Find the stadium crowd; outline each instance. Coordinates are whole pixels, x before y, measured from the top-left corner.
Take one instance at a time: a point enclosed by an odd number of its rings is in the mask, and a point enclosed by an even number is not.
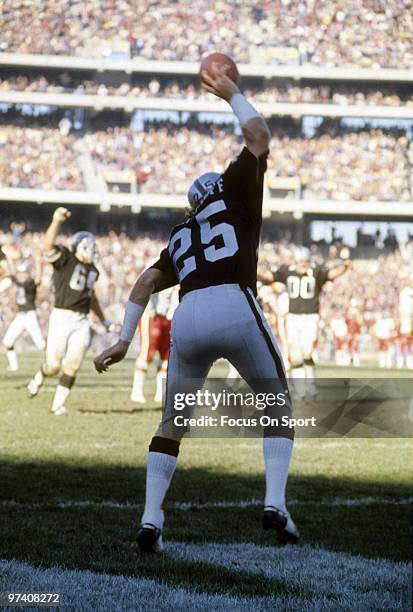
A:
[[[10,125],[0,125],[0,186],[5,186],[22,188],[67,189],[74,190],[83,188],[82,176],[73,147],[76,139],[71,135],[64,135],[60,131],[50,128],[33,128]]]
[[[91,0],[45,0],[40,4],[32,0],[5,0],[2,9],[3,24],[0,51],[45,54],[101,55],[123,57],[131,55],[153,60],[185,60],[198,62],[200,55],[213,49],[230,53],[238,62],[311,63],[322,66],[345,66],[410,68],[413,64],[413,14],[411,0],[349,0],[345,2],[323,2],[295,0],[267,1],[258,4],[252,0],[182,0],[173,4],[168,0],[144,0],[138,3],[128,0],[120,2]]]
[[[304,198],[343,200],[351,199],[356,200],[411,201],[410,179],[413,157],[407,137],[403,135],[397,136],[378,130],[370,130],[339,134],[333,126],[329,131],[316,138],[291,138],[287,136],[275,136],[271,142],[271,154],[269,162],[269,176],[299,176]]]
[[[125,82],[118,86],[113,86],[91,80],[75,80],[67,72],[63,72],[56,81],[51,81],[44,75],[31,78],[25,75],[20,75],[9,78],[0,78],[0,91],[11,91],[45,93],[73,93],[77,95],[118,96],[133,98],[142,98],[165,97],[175,99],[196,100],[211,100],[211,95],[205,92],[193,84],[184,84],[177,80],[169,80],[165,83],[154,78],[137,83],[131,83]],[[409,107],[413,106],[413,91],[402,94],[386,86],[382,89],[361,91],[356,87],[342,85],[299,86],[293,82],[284,81],[282,85],[276,86],[271,85],[259,90],[249,87],[244,88],[245,95],[253,101],[270,102],[301,103],[329,103],[344,106],[348,105],[369,106],[389,106],[396,107],[405,106]]]
[[[374,323],[383,316],[391,316],[397,326],[399,315],[399,293],[408,282],[413,254],[413,243],[409,242],[390,254],[380,255],[374,260],[355,260],[350,271],[333,283],[328,283],[323,290],[320,310],[324,332],[324,343],[333,341],[327,330],[333,317],[346,316],[351,307],[361,319],[364,333],[369,334]],[[127,299],[132,285],[141,271],[157,258],[164,245],[164,240],[143,235],[131,240],[125,233],[118,234],[112,231],[106,235],[98,237],[98,255],[97,264],[101,273],[97,288],[98,295],[108,317],[117,323],[122,319],[122,306]],[[14,224],[10,231],[1,233],[0,244],[9,250],[17,260],[31,261],[32,255],[42,248],[43,233],[25,231],[25,226]],[[279,265],[294,263],[296,251],[301,248],[291,242],[262,242],[260,249],[260,266],[275,270]],[[45,264],[37,301],[39,318],[45,331],[52,304],[53,296],[51,279],[52,267]],[[0,338],[4,334],[15,312],[12,287],[0,279]],[[323,263],[323,257],[313,244],[312,253],[314,262]],[[68,238],[62,237],[62,243],[68,243]],[[94,328],[99,331],[97,323]],[[371,338],[372,347],[375,341]]]
[[[360,131],[342,131],[334,124],[328,124],[315,137],[307,138],[279,125],[274,127],[270,150],[268,177],[272,180],[276,177],[296,177],[300,182],[301,197],[341,200],[411,201],[410,181],[413,151],[405,134],[375,129]],[[231,127],[227,128],[198,123],[192,127],[179,126],[167,122],[160,124],[149,124],[143,132],[124,127],[113,127],[86,133],[78,138],[90,154],[98,172],[117,171],[131,171],[136,177],[141,193],[185,194],[192,178],[207,171],[221,171],[238,152],[240,147]],[[9,125],[0,127],[0,185],[14,187],[36,187],[46,189],[82,189],[81,170],[77,164],[74,136],[49,128],[27,128]]]

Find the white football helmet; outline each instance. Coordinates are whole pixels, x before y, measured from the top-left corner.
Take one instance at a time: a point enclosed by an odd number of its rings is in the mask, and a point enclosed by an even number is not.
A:
[[[76,233],[73,237],[72,242],[72,248],[73,252],[78,259],[83,263],[92,263],[96,255],[96,239],[94,235],[90,232],[86,231],[81,231]]]
[[[305,247],[300,247],[294,254],[294,258],[297,263],[306,262],[310,262],[311,260],[311,254],[309,249]]]
[[[191,208],[195,210],[208,193],[212,192],[213,187],[216,182],[221,176],[219,173],[213,172],[208,172],[198,177],[192,184],[188,192],[187,197]]]

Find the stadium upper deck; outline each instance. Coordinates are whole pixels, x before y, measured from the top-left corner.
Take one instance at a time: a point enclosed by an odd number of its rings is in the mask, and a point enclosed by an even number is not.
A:
[[[0,179],[0,200],[131,205],[137,210],[142,206],[181,206],[188,178],[203,168],[199,158],[214,158],[219,166],[229,159],[238,146],[233,135],[226,135],[222,143],[183,124],[174,134],[154,129],[138,131],[119,127],[129,125],[135,110],[179,111],[196,120],[199,112],[229,112],[226,104],[201,93],[195,78],[201,55],[215,49],[231,53],[242,68],[243,87],[263,114],[280,125],[290,117],[302,125],[307,118],[348,118],[372,120],[362,129],[353,126],[353,133],[327,129],[311,138],[303,134],[274,133],[266,205],[267,210],[284,210],[299,214],[316,211],[333,212],[339,207],[347,212],[371,214],[373,200],[376,214],[411,215],[412,189],[413,74],[409,68],[413,63],[413,1],[351,0],[342,3],[289,0],[263,2],[187,0],[177,3],[150,0],[114,2],[46,0],[39,5],[32,0],[4,0],[0,52],[0,105],[4,113],[0,130],[0,159],[4,161]],[[81,107],[84,118],[81,129],[59,126],[53,117],[40,128],[27,116],[23,122],[12,115],[30,108],[68,117]],[[131,175],[139,193],[108,192],[106,175],[120,172]],[[107,108],[122,119],[114,130],[103,124],[92,130],[89,121]]]
[[[3,4],[3,21],[1,51],[9,53],[117,57],[138,56],[144,59],[172,61],[180,60],[198,62],[200,56],[211,49],[222,50],[233,55],[239,63],[268,64],[310,64],[325,67],[338,66],[368,68],[410,68],[413,64],[413,8],[411,0],[347,0],[343,2],[321,2],[296,0],[266,1],[258,4],[252,0],[182,0],[178,3],[172,3],[167,0],[145,0],[137,3],[132,0],[119,2],[92,0],[45,0],[40,4],[32,0],[6,0]]]

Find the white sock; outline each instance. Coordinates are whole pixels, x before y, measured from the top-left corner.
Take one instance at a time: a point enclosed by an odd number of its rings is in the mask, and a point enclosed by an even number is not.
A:
[[[148,454],[146,484],[146,496],[144,513],[142,517],[142,524],[146,523],[150,523],[162,529],[163,525],[163,513],[161,507],[165,496],[168,489],[177,464],[177,457],[163,453],[150,451]]]
[[[9,368],[12,370],[18,370],[18,360],[16,351],[14,349],[6,350],[7,360],[8,358]]]
[[[286,513],[285,491],[288,475],[289,466],[291,458],[293,446],[293,441],[289,439],[281,437],[274,437],[272,438],[264,438],[263,443],[263,450],[265,465],[266,484],[265,507],[272,506]]]
[[[39,370],[35,375],[33,380],[36,384],[36,385],[40,386],[43,384],[44,380],[44,376],[41,370]]]
[[[134,395],[143,396],[144,382],[145,384],[146,375],[146,371],[141,370],[139,369],[140,370],[135,370],[133,382],[132,395]]]
[[[64,406],[66,400],[70,393],[70,389],[66,387],[59,384],[56,389],[56,390],[52,406],[52,410],[55,410],[60,407]]]
[[[163,384],[164,379],[165,381],[166,375],[166,370],[162,369],[158,371],[156,379],[156,385],[155,400],[160,401],[162,400]]]
[[[294,380],[293,383],[293,387],[296,394],[301,397],[305,397],[305,370],[303,366],[297,367],[291,367],[291,375]]]
[[[304,369],[305,377],[306,379],[310,379],[314,381],[315,377],[315,369],[314,365],[304,364]]]

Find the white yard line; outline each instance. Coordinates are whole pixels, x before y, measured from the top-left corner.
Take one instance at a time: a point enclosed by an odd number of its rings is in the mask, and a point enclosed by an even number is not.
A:
[[[40,503],[22,502],[11,500],[2,500],[0,503],[0,508],[31,508],[35,509],[50,508],[74,509],[79,508],[89,508],[100,509],[98,508],[137,510],[143,508],[143,503],[118,502],[109,500],[96,501],[90,500],[60,500]],[[330,500],[314,500],[308,501],[292,499],[288,501],[288,506],[307,506],[340,507],[351,507],[377,505],[388,506],[386,505],[399,506],[408,505],[413,503],[413,497],[395,500],[381,497],[349,498],[337,498]],[[174,502],[167,504],[167,508],[183,510],[223,508],[246,508],[250,507],[261,506],[263,502],[262,500],[252,498],[252,499],[233,501],[213,501],[204,503],[188,502]]]
[[[292,612],[330,612],[334,610],[383,610],[394,612],[409,609],[409,587],[411,576],[410,564],[378,559],[372,559],[305,546],[291,547],[266,547],[249,544],[187,544],[168,542],[164,554],[179,569],[179,562],[193,563],[193,572],[188,583],[202,589],[202,567],[206,564],[214,568],[220,567],[235,578],[239,572],[261,580],[274,581],[273,595],[262,597],[230,596],[223,592],[218,580],[213,589],[219,593],[191,592],[190,586],[180,587],[172,583],[158,582],[154,579],[128,577],[59,568],[39,568],[13,560],[0,560],[0,592],[12,591],[16,592],[49,593],[62,592],[66,606],[81,611],[96,611],[97,601],[101,610],[136,610],[148,612],[168,612],[172,610],[191,610],[195,612],[227,612],[232,609],[241,612],[272,612],[276,610],[288,610]]]

